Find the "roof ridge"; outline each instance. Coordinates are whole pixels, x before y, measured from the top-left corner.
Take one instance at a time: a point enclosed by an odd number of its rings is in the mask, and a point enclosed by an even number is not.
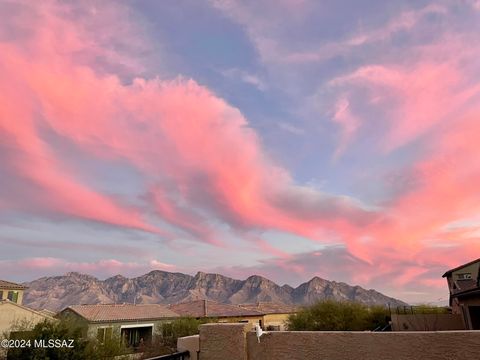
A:
[[[11,304],[15,306],[19,307],[27,311],[29,311],[35,314],[40,315],[46,317],[53,318],[53,317],[47,314],[42,313],[39,311],[26,306],[22,304],[19,304],[8,299],[2,299],[4,300],[0,300],[0,304],[4,303],[5,304]]]
[[[462,268],[473,264],[477,262],[480,262],[480,258],[478,258],[476,259],[471,261],[464,264],[460,265],[445,272],[442,276],[443,277],[445,277],[451,273],[458,270]]]

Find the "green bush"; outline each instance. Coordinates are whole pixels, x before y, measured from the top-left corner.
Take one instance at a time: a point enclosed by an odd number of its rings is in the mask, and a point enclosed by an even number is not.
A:
[[[205,319],[207,318],[198,319],[190,317],[184,317],[173,321],[170,323],[162,325],[162,336],[164,345],[168,346],[172,348],[176,348],[177,339],[180,337],[195,335],[199,333],[199,326],[203,324],[216,321],[213,319]]]
[[[297,313],[290,316],[287,321],[287,328],[291,331],[358,331],[373,330],[387,325],[388,315],[387,309],[379,306],[369,307],[359,303],[349,302],[338,302],[329,300],[316,303],[312,306],[303,309]]]
[[[16,326],[10,335],[10,339],[22,340],[25,344],[30,344],[22,348],[10,348],[7,353],[7,360],[42,360],[46,359],[53,360],[90,360],[111,359],[126,353],[119,339],[112,339],[101,344],[94,340],[86,337],[86,325],[78,322],[74,322],[68,319],[49,321],[46,320],[37,324],[32,328],[22,329]],[[58,347],[55,343],[53,347],[48,346],[50,340],[66,341]],[[72,347],[63,346],[70,344],[70,340],[73,340]],[[43,341],[47,346],[37,346]]]

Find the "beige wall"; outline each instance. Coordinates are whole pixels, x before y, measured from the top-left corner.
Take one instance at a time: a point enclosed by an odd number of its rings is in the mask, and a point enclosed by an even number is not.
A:
[[[247,354],[246,333],[252,328],[251,324],[237,324],[239,323],[223,324],[220,323],[216,324],[204,324],[199,327],[199,333],[200,349],[199,360],[247,360]]]
[[[189,351],[190,355],[190,360],[198,360],[198,353],[200,349],[199,344],[199,335],[192,335],[194,336],[190,336],[177,339],[177,351],[181,352],[184,351]]]
[[[264,316],[264,326],[265,330],[268,326],[280,326],[280,330],[284,331],[285,329],[286,331],[286,321],[287,321],[290,314],[267,314],[265,315]]]
[[[247,332],[249,327],[238,324],[209,324],[200,326],[200,347],[199,360],[320,360],[434,360],[459,360],[472,359],[480,353],[480,331],[411,332],[272,332],[263,334],[258,342],[254,332]]]
[[[36,324],[46,319],[53,320],[53,319],[45,315],[27,308],[20,306],[14,304],[9,302],[0,302],[0,337],[4,336],[4,332],[8,337],[10,330],[13,325],[21,323],[32,327]]]
[[[400,315],[392,314],[392,327],[393,331],[433,331],[456,330],[464,330],[466,329],[461,315],[457,314],[402,314]]]

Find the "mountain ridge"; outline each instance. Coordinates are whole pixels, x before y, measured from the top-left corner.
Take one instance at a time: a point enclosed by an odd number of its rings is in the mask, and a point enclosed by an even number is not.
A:
[[[138,277],[128,278],[120,274],[101,280],[91,275],[75,272],[71,272],[59,276],[43,277],[23,284],[29,288],[25,291],[24,304],[35,309],[46,309],[54,311],[58,311],[68,306],[78,304],[119,303],[151,303],[168,304],[200,299],[207,299],[223,303],[239,304],[244,303],[254,303],[260,301],[268,301],[292,305],[308,305],[320,300],[331,299],[341,301],[357,301],[367,305],[378,305],[403,306],[408,304],[400,300],[387,296],[373,289],[365,289],[357,285],[353,286],[345,283],[327,280],[316,276],[294,288],[287,284],[280,286],[271,280],[259,275],[252,275],[244,280],[240,280],[214,273],[199,272],[194,276],[177,272],[170,272],[159,270],[154,270]]]

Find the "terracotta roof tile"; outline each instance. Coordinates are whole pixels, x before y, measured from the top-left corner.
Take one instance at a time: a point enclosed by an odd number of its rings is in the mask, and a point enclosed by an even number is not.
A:
[[[23,290],[27,288],[27,287],[23,285],[7,281],[4,280],[0,280],[0,290],[2,289],[6,289]]]
[[[166,307],[162,305],[156,304],[99,304],[95,305],[72,305],[61,312],[65,311],[69,309],[91,322],[129,321],[134,320],[148,320],[179,317],[179,315]]]
[[[169,308],[175,312],[183,316],[190,316],[198,318],[203,317],[235,317],[258,316],[262,315],[259,311],[244,308],[238,305],[224,304],[208,300],[197,300],[195,301],[170,305]]]

